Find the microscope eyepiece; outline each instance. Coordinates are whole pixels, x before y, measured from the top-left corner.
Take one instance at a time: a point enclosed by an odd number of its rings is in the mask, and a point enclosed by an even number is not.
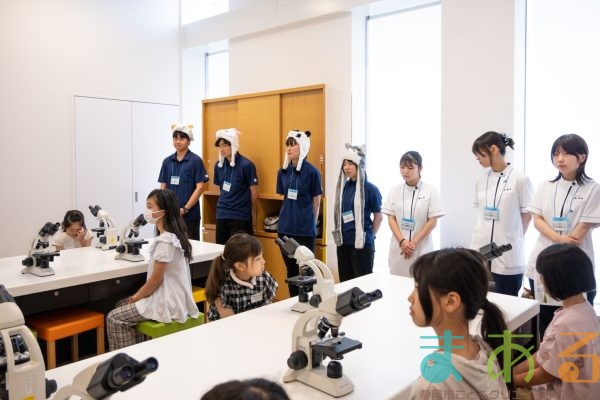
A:
[[[157,370],[158,366],[158,362],[156,358],[150,357],[142,361],[134,366],[135,374],[135,379],[139,379]]]
[[[98,211],[102,209],[101,208],[99,205],[94,205],[96,206],[89,205],[89,209],[91,213],[94,217],[97,217],[98,215]]]
[[[114,370],[107,377],[107,382],[108,386],[114,389],[118,389],[122,386],[126,384],[135,377],[135,370],[130,364],[126,364]]]

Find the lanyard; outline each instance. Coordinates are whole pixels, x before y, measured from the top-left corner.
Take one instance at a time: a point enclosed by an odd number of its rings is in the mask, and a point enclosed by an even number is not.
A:
[[[499,176],[498,179],[494,196],[493,205],[495,209],[500,202],[502,197],[509,179],[514,169],[512,167],[511,169],[507,176],[505,181],[504,182],[503,188],[497,202],[496,203],[496,198],[499,185],[502,175]],[[488,201],[488,197],[489,179],[492,171],[491,169],[489,170],[486,182],[485,201],[487,207]]]
[[[348,188],[349,184],[352,180],[350,179],[345,183],[342,194],[342,199],[344,198],[344,194],[346,193],[346,189]],[[345,211],[349,211],[353,210],[353,205],[354,201],[352,201],[351,204],[350,209]],[[344,204],[343,199],[342,202],[342,214],[344,214]],[[355,189],[356,191],[356,186]]]
[[[570,185],[566,195],[563,201],[560,212],[560,217],[562,218],[563,217],[564,209],[565,204],[571,191],[574,185]],[[553,203],[554,209],[554,214],[552,215],[556,216],[557,215],[556,210],[556,198],[558,186],[558,182],[557,180],[555,187],[554,199]],[[572,198],[571,199],[569,207],[567,214],[571,212],[572,210],[572,204],[575,197],[580,187],[578,184],[577,187]]]
[[[413,190],[411,202],[410,215],[410,219],[413,219],[414,213],[416,211],[415,198],[415,194],[416,190]],[[403,199],[402,208],[402,218],[404,218],[405,206],[404,208],[405,194],[405,189],[407,185],[406,182],[403,186],[402,201]],[[422,184],[420,187],[420,180],[417,184],[418,189],[417,196],[417,202],[419,197],[421,189],[422,189]]]
[[[183,161],[184,161],[183,159],[180,163],[181,166],[179,170],[179,175],[176,175],[180,177],[181,177],[183,169],[184,169],[184,165]],[[172,161],[171,166],[171,176],[174,176],[174,167],[175,161]]]
[[[292,188],[293,179],[295,174],[293,167],[290,162],[290,166],[288,167],[288,171],[289,169],[291,175],[290,178],[288,186],[288,189]],[[300,172],[298,172],[298,176],[296,176],[295,185],[294,189],[297,191],[298,185],[298,181]]]
[[[224,167],[222,172],[222,176],[221,178],[222,182],[227,182],[226,177],[227,163],[228,165],[226,158],[224,161]],[[229,183],[232,183],[233,176],[235,168],[235,166],[233,167],[231,167],[231,171]]]

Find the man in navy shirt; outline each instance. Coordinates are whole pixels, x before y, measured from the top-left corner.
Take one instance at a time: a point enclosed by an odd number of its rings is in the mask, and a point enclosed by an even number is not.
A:
[[[160,184],[160,188],[167,188],[174,191],[179,201],[180,212],[186,224],[188,237],[195,240],[200,240],[200,214],[199,199],[204,190],[204,184],[209,178],[201,158],[188,149],[192,139],[193,141],[192,124],[187,126],[174,124],[172,127],[173,144],[176,152],[164,159],[161,168],[158,181]]]
[[[214,167],[213,184],[220,186],[220,194],[217,204],[216,229],[216,242],[224,245],[232,235],[239,232],[244,232],[253,235],[252,216],[253,205],[258,197],[258,183],[255,165],[249,160],[238,152],[239,146],[239,131],[233,127],[229,129],[221,129],[216,132],[216,139],[215,146],[219,148],[219,162]]]

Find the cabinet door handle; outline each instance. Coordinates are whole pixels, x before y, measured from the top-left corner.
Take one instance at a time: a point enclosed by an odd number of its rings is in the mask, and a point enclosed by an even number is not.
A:
[[[56,291],[52,294],[56,297],[58,297],[60,294],[60,292],[58,291]]]
[[[138,202],[138,193],[136,190],[135,195],[135,202]]]

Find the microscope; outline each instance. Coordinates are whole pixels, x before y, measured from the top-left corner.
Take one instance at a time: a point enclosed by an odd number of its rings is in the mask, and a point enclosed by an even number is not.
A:
[[[45,379],[45,366],[43,357],[37,341],[31,332],[25,325],[23,314],[3,285],[0,285],[0,400],[19,399],[43,399],[47,398],[56,391],[56,381]]]
[[[106,210],[102,209],[99,205],[91,206],[90,204],[89,209],[91,213],[99,222],[99,227],[91,229],[95,234],[92,241],[92,246],[103,250],[107,250],[115,248],[119,239],[117,228],[114,222]]]
[[[479,251],[485,257],[486,261],[490,262],[494,259],[498,257],[502,256],[503,253],[512,249],[511,243],[499,246],[495,242],[491,242],[480,248]]]
[[[344,373],[340,361],[346,353],[362,348],[362,342],[345,337],[344,333],[339,331],[343,317],[365,309],[374,301],[383,298],[380,289],[365,294],[360,288],[355,287],[340,294],[334,294],[323,298],[317,309],[310,309],[300,316],[293,329],[292,344],[292,352],[287,361],[288,369],[281,378],[285,383],[297,380],[322,391],[334,397],[339,397],[354,391],[354,385]],[[327,356],[331,359],[326,368],[321,364]]]
[[[61,388],[56,394],[54,399],[59,400],[66,400],[74,395],[79,397],[84,400],[101,399],[108,399],[115,393],[119,391],[123,392],[143,382],[147,375],[157,370],[158,366],[158,361],[152,357],[140,362],[123,353],[119,353],[105,361],[94,364],[86,368],[74,377],[72,384]]]
[[[286,283],[299,287],[299,301],[291,307],[292,311],[304,312],[318,307],[323,299],[334,295],[334,288],[335,282],[330,270],[323,262],[315,258],[314,254],[306,246],[301,246],[293,239],[285,237],[276,239],[276,243],[289,258],[295,258],[299,265],[300,275],[294,277],[286,278]],[[313,295],[309,298],[309,291],[313,291]]]
[[[133,219],[121,232],[119,243],[116,248],[117,254],[114,259],[118,260],[121,259],[135,262],[144,260],[144,256],[140,252],[142,245],[149,243],[146,240],[139,238],[139,227],[146,225],[147,221],[145,219],[143,214],[141,214]]]
[[[37,276],[47,276],[54,275],[53,269],[48,265],[53,260],[55,256],[60,256],[59,252],[49,250],[49,238],[57,232],[60,227],[60,223],[55,223],[47,222],[40,230],[36,236],[31,240],[28,252],[28,257],[22,260],[22,264],[25,268],[21,269],[22,274],[30,273]]]

